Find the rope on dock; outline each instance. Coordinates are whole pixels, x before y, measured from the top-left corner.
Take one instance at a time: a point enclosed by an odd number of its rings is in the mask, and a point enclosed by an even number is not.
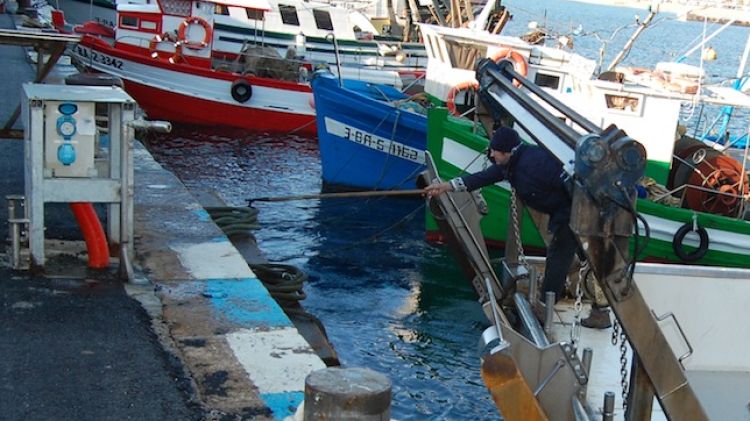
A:
[[[306,295],[302,289],[304,282],[307,278],[307,274],[300,269],[292,265],[276,263],[267,263],[265,264],[254,264],[250,266],[257,276],[266,287],[271,295],[282,307],[286,309],[285,303],[300,301],[305,299]]]
[[[206,207],[205,209],[216,224],[228,236],[240,236],[242,235],[250,237],[255,242],[255,237],[251,231],[259,228],[260,226],[257,220],[258,213],[258,209],[250,207]]]

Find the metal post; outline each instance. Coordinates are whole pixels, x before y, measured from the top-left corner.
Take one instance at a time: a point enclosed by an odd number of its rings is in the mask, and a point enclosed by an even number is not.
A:
[[[390,420],[391,390],[391,382],[386,376],[370,369],[362,368],[350,368],[330,367],[310,373],[305,379],[304,420],[308,421],[330,419],[353,419],[367,421]]]
[[[604,421],[613,421],[614,417],[615,395],[613,391],[607,391],[604,395],[604,401],[602,419]]]
[[[536,271],[532,266],[529,271],[529,276],[528,280],[529,284],[528,293],[528,300],[533,306],[538,304],[539,300],[539,286],[537,282],[536,275]]]
[[[587,377],[590,378],[592,361],[593,355],[593,350],[590,346],[583,349],[582,358],[582,364],[586,373]],[[587,390],[587,384],[582,386],[579,394],[581,399],[585,401]]]
[[[44,133],[44,103],[39,100],[31,99],[28,103],[30,116],[29,121],[32,127],[26,127],[25,134],[25,154],[27,161],[25,172],[25,183],[26,213],[29,219],[28,233],[30,256],[30,265],[33,270],[43,267],[45,263],[44,236],[45,227],[44,214],[44,151],[43,136],[37,134]]]
[[[555,297],[555,292],[551,291],[547,291],[545,294],[545,309],[544,330],[547,335],[551,332],[553,320],[554,313]]]
[[[21,195],[8,195],[6,197],[8,208],[8,222],[10,227],[11,253],[11,260],[12,268],[16,270],[21,269],[20,248],[21,250],[21,226],[28,224],[29,220],[26,216],[25,207],[25,198]],[[19,218],[17,214],[18,206],[20,205],[23,210],[23,217]]]

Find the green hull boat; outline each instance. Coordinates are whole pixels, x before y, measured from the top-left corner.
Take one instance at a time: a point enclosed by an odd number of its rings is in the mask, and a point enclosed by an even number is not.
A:
[[[736,218],[665,205],[644,199],[637,199],[637,211],[645,217],[650,229],[650,237],[646,246],[638,258],[643,261],[671,262],[730,267],[750,267],[750,221]],[[440,178],[446,180],[480,170],[489,163],[485,157],[488,141],[486,137],[474,133],[471,127],[454,123],[449,119],[447,109],[431,109],[428,115],[428,149],[436,165]],[[510,185],[505,182],[483,188],[482,193],[490,212],[482,219],[481,226],[486,242],[491,246],[503,246],[507,234],[510,199]],[[544,250],[544,242],[529,213],[525,210],[522,222],[521,234],[523,243],[527,251]],[[428,212],[426,226],[428,240],[440,241],[440,234],[435,221]],[[663,172],[663,163],[649,162],[648,174]],[[641,224],[640,233],[644,235],[644,228]]]

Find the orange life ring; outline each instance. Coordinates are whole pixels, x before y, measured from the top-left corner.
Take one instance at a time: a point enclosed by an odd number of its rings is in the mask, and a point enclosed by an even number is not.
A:
[[[449,112],[454,115],[461,115],[456,109],[455,101],[455,97],[457,93],[463,90],[471,89],[476,90],[479,88],[479,83],[475,80],[461,82],[452,87],[448,93],[446,101],[446,106]]]
[[[149,47],[149,54],[152,58],[157,59],[162,58],[161,53],[166,53],[157,49],[158,45],[163,42],[170,42],[175,44],[176,40],[172,34],[168,33],[164,33],[161,35],[156,35],[150,40]]]
[[[509,59],[513,64],[514,70],[518,73],[525,77],[528,75],[528,64],[524,57],[521,54],[514,50],[509,48],[501,48],[490,57],[493,61],[497,62],[503,59]],[[517,80],[513,81],[514,86],[519,87],[521,86],[521,82]]]
[[[197,16],[191,16],[180,24],[178,31],[178,41],[180,41],[188,48],[195,50],[199,50],[208,46],[212,38],[212,28],[206,20]],[[205,34],[203,40],[199,41],[191,41],[186,39],[187,28],[192,24],[197,24],[203,27]]]

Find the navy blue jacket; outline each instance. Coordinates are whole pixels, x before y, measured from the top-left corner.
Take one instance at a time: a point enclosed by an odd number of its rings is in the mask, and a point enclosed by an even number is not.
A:
[[[507,165],[493,165],[480,172],[466,176],[461,177],[469,192],[507,179],[516,190],[518,195],[525,205],[550,216],[549,229],[552,233],[562,224],[568,225],[571,213],[571,199],[565,187],[562,176],[563,172],[561,163],[543,148],[526,144],[521,144],[512,155]]]

